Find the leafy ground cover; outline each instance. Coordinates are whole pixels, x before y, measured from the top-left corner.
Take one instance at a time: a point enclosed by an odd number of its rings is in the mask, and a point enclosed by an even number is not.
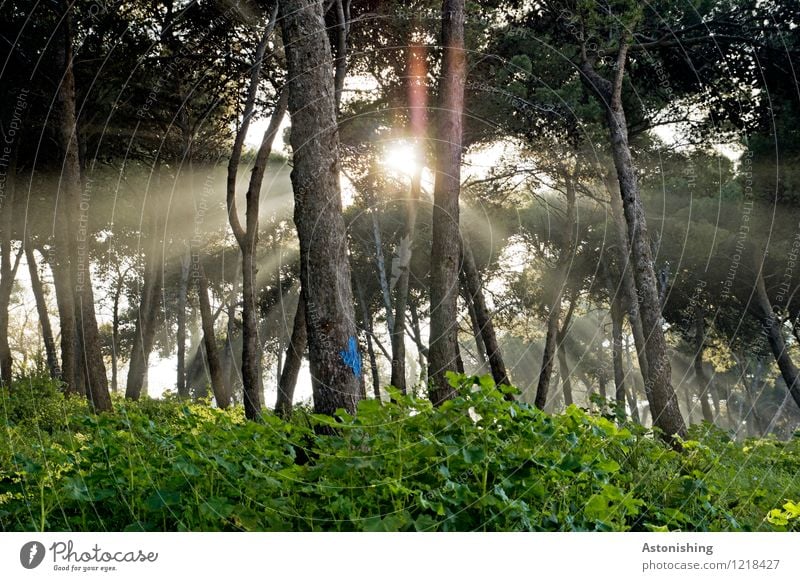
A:
[[[114,413],[93,416],[79,399],[62,397],[54,383],[44,380],[22,380],[0,396],[0,531],[238,530],[312,531],[670,531],[800,530],[800,437],[784,442],[768,439],[734,442],[723,432],[706,424],[693,427],[681,453],[672,450],[650,431],[619,418],[603,406],[591,413],[573,406],[553,417],[530,406],[506,400],[489,378],[452,376],[460,395],[435,410],[427,400],[395,393],[393,403],[363,400],[355,417],[342,413],[334,420],[297,409],[290,423],[267,413],[261,423],[245,422],[241,408],[223,412],[204,404],[175,401],[116,402]],[[336,435],[320,435],[315,427],[334,424]]]

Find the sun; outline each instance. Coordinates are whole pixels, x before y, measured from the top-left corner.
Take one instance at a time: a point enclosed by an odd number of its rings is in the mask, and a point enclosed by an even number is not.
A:
[[[407,142],[395,142],[385,148],[382,163],[387,170],[405,176],[413,176],[419,171],[420,167],[419,153],[415,146]]]

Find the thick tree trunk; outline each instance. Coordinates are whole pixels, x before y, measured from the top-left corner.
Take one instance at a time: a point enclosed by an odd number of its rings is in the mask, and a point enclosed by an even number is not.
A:
[[[455,395],[455,390],[450,386],[445,374],[456,369],[458,364],[458,333],[457,318],[458,278],[461,249],[459,218],[459,207],[462,143],[462,119],[466,73],[466,61],[464,45],[465,0],[444,0],[442,7],[442,43],[443,49],[438,128],[438,138],[432,227],[431,274],[430,300],[429,395],[435,405]]]
[[[197,281],[198,285],[198,296],[202,323],[203,339],[212,390],[218,407],[225,410],[230,404],[230,397],[225,388],[222,370],[214,328],[214,319],[211,312],[208,290],[208,282],[202,265],[198,265]]]
[[[486,351],[493,378],[497,385],[506,385],[510,384],[506,367],[500,349],[491,315],[485,301],[480,274],[477,268],[472,251],[469,245],[465,240],[462,246],[463,256],[461,267],[462,279],[465,289],[474,308],[476,320]]]
[[[91,278],[88,234],[86,230],[87,216],[90,200],[88,193],[82,193],[75,109],[75,90],[72,66],[72,37],[70,7],[67,2],[62,2],[66,10],[63,25],[63,35],[59,51],[64,68],[64,72],[57,96],[57,102],[60,115],[58,135],[64,157],[62,176],[63,193],[68,210],[65,216],[60,216],[58,221],[65,224],[66,238],[70,239],[69,231],[77,235],[76,245],[71,242],[67,247],[69,258],[75,259],[75,263],[68,259],[69,269],[74,286],[75,318],[81,344],[82,358],[81,365],[88,383],[86,391],[90,403],[95,411],[110,411],[112,407],[105,368],[100,343]],[[73,219],[79,209],[81,213],[79,221]]]
[[[300,244],[300,272],[302,292],[305,299],[310,368],[315,412],[332,415],[338,407],[354,414],[360,391],[361,357],[358,351],[351,282],[339,181],[339,146],[331,54],[320,3],[303,0],[285,0],[279,4],[288,73],[288,105],[292,122],[291,141],[294,165],[291,175],[295,201],[295,218]]]
[[[294,393],[306,345],[307,335],[305,303],[301,292],[299,297],[290,341],[285,355],[283,368],[278,385],[278,392],[275,410],[280,417],[287,419],[291,416]]]
[[[42,283],[40,278],[33,247],[28,240],[25,245],[25,254],[31,281],[31,287],[36,303],[37,311],[40,323],[45,350],[47,364],[50,375],[54,379],[60,377],[60,370],[57,355],[55,342],[46,302]]]
[[[759,319],[770,346],[771,351],[789,391],[797,405],[800,406],[800,373],[791,358],[784,340],[781,322],[775,314],[765,286],[761,265],[757,265],[757,272],[755,302],[751,304],[751,309]]]
[[[705,323],[704,318],[705,314],[702,306],[696,305],[694,309],[695,335],[695,354],[693,360],[693,366],[698,385],[698,396],[700,400],[702,412],[704,420],[710,423],[714,423],[714,415],[708,397],[709,389],[713,389],[710,381],[705,372],[703,365],[703,354],[705,347]]]
[[[648,372],[645,388],[649,400],[654,423],[663,433],[665,439],[677,446],[673,436],[686,437],[686,426],[679,409],[677,397],[671,383],[671,367],[667,352],[664,334],[661,324],[661,310],[644,209],[639,191],[638,181],[628,141],[627,124],[621,98],[621,91],[628,45],[623,42],[619,52],[614,83],[600,77],[588,62],[582,63],[583,80],[590,86],[601,105],[606,107],[607,120],[613,157],[623,202],[623,208],[628,226],[628,238],[632,250],[634,278],[641,303],[640,314],[645,340],[644,350],[647,356]]]
[[[187,248],[187,252],[181,257],[181,271],[178,291],[177,312],[177,372],[176,387],[179,398],[188,398],[190,394],[187,383],[186,370],[186,313],[190,268],[191,256]]]

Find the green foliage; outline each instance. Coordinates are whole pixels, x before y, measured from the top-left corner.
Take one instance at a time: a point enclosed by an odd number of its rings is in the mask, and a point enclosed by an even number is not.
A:
[[[598,417],[573,406],[554,417],[525,404],[508,401],[488,377],[450,376],[459,396],[435,409],[428,401],[391,390],[394,402],[362,401],[355,416],[340,411],[335,419],[301,411],[289,424],[267,413],[262,423],[245,422],[240,409],[224,411],[176,400],[117,403],[115,413],[96,416],[76,405],[61,424],[40,421],[37,432],[19,419],[24,412],[73,404],[41,385],[36,392],[49,401],[26,402],[31,396],[18,388],[4,395],[5,423],[0,444],[0,530],[118,530],[513,531],[771,530],[797,527],[797,504],[784,504],[786,497],[800,497],[798,441],[754,440],[739,445],[708,425],[695,427],[681,454],[673,451],[641,426],[615,423],[612,411]],[[314,427],[333,426],[336,435],[319,435]]]

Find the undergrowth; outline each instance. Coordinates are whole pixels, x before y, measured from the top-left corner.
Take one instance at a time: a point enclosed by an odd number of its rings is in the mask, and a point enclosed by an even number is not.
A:
[[[489,378],[451,376],[459,396],[434,409],[428,401],[392,391],[393,402],[361,401],[355,417],[342,412],[334,419],[297,410],[289,423],[267,412],[260,423],[245,421],[241,409],[222,411],[200,404],[175,400],[131,402],[116,400],[114,413],[94,416],[79,399],[62,397],[54,383],[41,379],[20,381],[0,395],[0,531],[218,531],[668,531],[800,530],[800,438],[787,442],[765,439],[735,443],[723,432],[707,424],[694,426],[680,453],[669,448],[649,430],[617,418],[609,408],[591,413],[573,406],[553,417],[525,404],[509,401]],[[319,435],[319,426],[334,426],[336,435]]]

